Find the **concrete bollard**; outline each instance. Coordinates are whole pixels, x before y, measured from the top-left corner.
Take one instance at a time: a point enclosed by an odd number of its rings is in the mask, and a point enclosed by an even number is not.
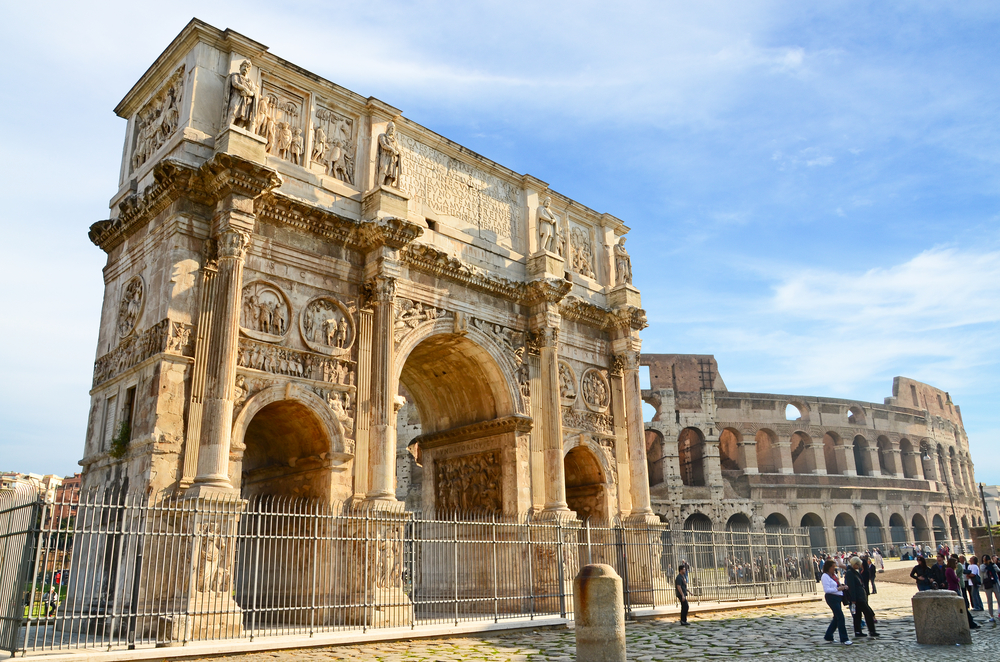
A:
[[[574,580],[574,608],[576,647],[576,658],[578,662],[626,662],[624,601],[623,596],[623,581],[612,566],[603,564],[585,565]]]
[[[931,590],[917,592],[911,599],[917,642],[921,644],[942,645],[968,644],[972,643],[966,608],[963,598],[954,592],[946,590]]]

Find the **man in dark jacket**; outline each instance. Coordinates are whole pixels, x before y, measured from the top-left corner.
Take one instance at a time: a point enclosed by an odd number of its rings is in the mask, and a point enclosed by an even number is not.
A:
[[[935,564],[930,569],[929,575],[932,582],[932,589],[947,589],[947,579],[945,573],[945,556],[941,553],[939,553]]]
[[[679,567],[679,572],[675,579],[675,590],[676,596],[681,607],[680,622],[683,626],[688,624],[687,620],[689,608],[689,604],[687,598],[688,592],[687,569],[687,565],[682,563]]]
[[[846,573],[845,582],[849,589],[854,625],[855,637],[878,636],[875,626],[875,616],[868,603],[867,580],[863,575],[864,571],[861,559],[856,556],[850,559],[850,566]],[[861,620],[864,616],[869,631],[868,636],[861,631]]]
[[[867,555],[862,558],[863,566],[863,577],[866,581],[866,589],[868,584],[870,584],[869,594],[873,594],[878,593],[875,584],[877,570],[875,566],[871,561],[872,560]]]

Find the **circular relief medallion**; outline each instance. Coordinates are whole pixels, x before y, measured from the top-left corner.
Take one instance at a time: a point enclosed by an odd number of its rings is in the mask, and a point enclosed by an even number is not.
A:
[[[576,402],[578,395],[577,379],[575,373],[568,363],[564,361],[559,361],[558,365],[560,398],[563,406],[571,406]]]
[[[258,280],[250,283],[243,288],[240,324],[240,329],[243,334],[251,338],[267,342],[279,342],[286,336],[291,316],[291,307],[286,296],[281,289],[270,283]]]
[[[311,350],[330,355],[347,354],[354,342],[356,331],[353,318],[344,304],[331,297],[321,296],[313,299],[303,308],[299,318],[300,332],[305,343]]]
[[[592,411],[603,413],[608,409],[610,402],[610,387],[607,379],[602,372],[594,368],[590,368],[584,372],[581,382],[581,388],[584,404]]]
[[[117,326],[121,337],[127,336],[133,332],[144,308],[144,285],[141,277],[137,275],[131,279],[125,284],[119,306]]]

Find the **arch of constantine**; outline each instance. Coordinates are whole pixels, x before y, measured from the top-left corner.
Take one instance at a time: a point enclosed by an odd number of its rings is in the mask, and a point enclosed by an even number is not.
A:
[[[180,34],[115,109],[128,122],[119,183],[110,218],[92,225],[89,237],[108,254],[105,295],[84,460],[84,487],[127,481],[129,488],[188,495],[276,496],[392,506],[397,503],[397,447],[400,443],[424,473],[420,506],[424,512],[486,512],[572,520],[579,513],[652,522],[638,379],[640,331],[646,324],[623,239],[628,230],[621,220],[561,195],[538,178],[513,172],[430,131],[378,99],[359,96],[274,56],[260,43],[194,20]]]

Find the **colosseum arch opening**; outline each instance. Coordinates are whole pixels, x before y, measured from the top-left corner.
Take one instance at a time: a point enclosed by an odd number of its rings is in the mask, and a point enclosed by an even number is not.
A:
[[[757,464],[759,473],[766,474],[779,473],[780,460],[777,456],[777,449],[776,444],[777,438],[774,432],[766,428],[762,428],[755,434]]]
[[[685,428],[678,436],[678,456],[682,481],[685,486],[694,487],[700,487],[705,485],[704,461],[704,437],[701,431],[696,428]]]
[[[821,517],[814,513],[807,513],[800,519],[800,526],[807,528],[809,532],[811,549],[814,554],[823,551],[827,551],[826,528]]]
[[[911,519],[911,523],[914,539],[918,544],[925,545],[929,544],[933,541],[932,532],[925,519],[921,514],[917,513]]]
[[[849,514],[845,513],[841,513],[836,516],[834,523],[837,550],[856,551],[858,547],[857,529],[854,518]]]
[[[917,478],[921,477],[922,473],[920,469],[921,465],[919,458],[919,454],[915,452],[912,442],[905,437],[900,440],[900,455],[904,478]]]
[[[743,469],[740,462],[739,451],[739,447],[742,441],[741,435],[738,431],[731,428],[725,428],[720,435],[719,440],[719,446],[720,464],[723,471],[737,472]]]
[[[864,520],[866,546],[870,547],[883,546],[884,542],[881,519],[874,513],[869,513]]]
[[[842,441],[840,437],[834,433],[828,432],[824,434],[822,442],[826,473],[840,475],[846,473],[846,466],[844,466],[843,457]]]
[[[853,440],[852,447],[857,476],[873,476],[873,470],[868,440],[863,435],[856,435]]]
[[[764,522],[765,529],[785,529],[789,528],[789,523],[786,517],[780,513],[775,512],[768,515]]]
[[[794,474],[812,474],[817,472],[817,465],[816,448],[810,436],[800,431],[796,431],[791,436],[791,455]]]
[[[663,454],[663,435],[657,430],[647,429],[645,432],[646,454],[648,477],[650,486],[654,486],[663,483],[664,479]]]
[[[727,520],[726,527],[727,531],[745,532],[750,530],[751,522],[748,516],[742,513],[735,513]]]
[[[893,476],[897,475],[895,464],[891,452],[891,442],[884,436],[878,436],[876,441],[877,455],[880,473],[885,476]]]
[[[934,540],[937,545],[947,544],[949,540],[948,532],[944,520],[940,514],[935,514],[932,519],[932,524]]]

